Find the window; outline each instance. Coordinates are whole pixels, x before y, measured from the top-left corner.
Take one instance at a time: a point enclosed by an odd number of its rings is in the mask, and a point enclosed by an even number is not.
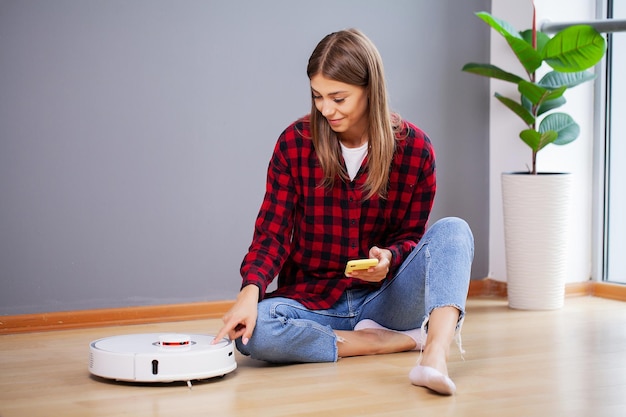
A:
[[[606,119],[605,168],[604,177],[605,187],[603,275],[603,281],[626,283],[626,215],[626,149],[626,84],[626,54],[626,32],[614,32],[608,34],[606,94]],[[626,19],[626,1],[608,1],[607,18]]]

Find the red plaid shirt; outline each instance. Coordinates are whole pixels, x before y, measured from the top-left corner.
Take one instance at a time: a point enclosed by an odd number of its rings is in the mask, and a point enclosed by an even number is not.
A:
[[[243,285],[254,284],[260,288],[260,297],[281,296],[297,300],[310,309],[325,309],[331,307],[348,288],[378,288],[382,283],[371,283],[344,276],[345,263],[350,259],[367,258],[371,247],[376,246],[389,249],[393,255],[389,276],[392,276],[423,235],[435,195],[435,154],[429,139],[420,129],[404,121],[404,129],[396,143],[396,151],[391,167],[387,199],[380,199],[377,195],[363,202],[364,193],[361,189],[368,173],[363,166],[353,181],[348,183],[337,179],[332,190],[319,187],[323,176],[310,135],[308,116],[291,124],[279,137],[269,164],[266,191],[256,222],[252,244],[241,265]],[[278,274],[278,289],[266,295],[266,288]]]

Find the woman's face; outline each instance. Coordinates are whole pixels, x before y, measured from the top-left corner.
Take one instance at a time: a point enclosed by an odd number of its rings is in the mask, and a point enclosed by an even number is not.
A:
[[[310,81],[313,100],[317,109],[327,120],[332,130],[336,132],[345,146],[359,146],[367,139],[364,135],[368,125],[368,100],[365,88],[329,79],[317,73]]]

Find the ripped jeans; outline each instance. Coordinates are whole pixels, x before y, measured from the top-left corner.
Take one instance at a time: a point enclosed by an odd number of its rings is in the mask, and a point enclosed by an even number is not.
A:
[[[377,290],[347,290],[332,308],[324,310],[309,310],[298,302],[287,298],[266,298],[259,303],[256,327],[247,345],[243,345],[241,338],[236,340],[236,347],[242,354],[261,360],[276,363],[330,362],[338,360],[338,338],[333,330],[352,330],[361,319],[372,319],[388,329],[401,330],[415,329],[425,326],[433,309],[446,306],[455,306],[460,312],[456,331],[460,332],[464,316],[474,250],[473,235],[467,223],[459,218],[450,217],[439,220],[428,229],[416,247],[403,263],[394,277]]]

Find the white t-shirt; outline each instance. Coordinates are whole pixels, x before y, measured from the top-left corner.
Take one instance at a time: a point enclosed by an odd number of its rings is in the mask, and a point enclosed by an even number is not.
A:
[[[359,170],[367,154],[368,150],[368,142],[357,148],[349,148],[345,146],[340,142],[342,153],[351,182],[355,177]]]

